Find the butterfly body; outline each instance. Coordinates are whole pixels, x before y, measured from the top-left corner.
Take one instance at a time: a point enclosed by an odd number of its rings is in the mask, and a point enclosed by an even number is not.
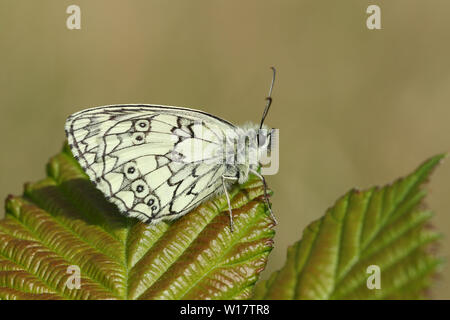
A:
[[[151,223],[178,218],[187,213],[212,196],[225,192],[229,203],[227,190],[232,183],[237,182],[242,184],[247,181],[250,173],[256,173],[261,155],[270,149],[271,131],[260,130],[257,125],[249,125],[238,127],[227,121],[201,111],[185,108],[141,104],[143,105],[115,105],[99,107],[83,110],[72,115],[67,119],[65,129],[71,151],[90,179],[109,201],[115,204],[123,214]]]

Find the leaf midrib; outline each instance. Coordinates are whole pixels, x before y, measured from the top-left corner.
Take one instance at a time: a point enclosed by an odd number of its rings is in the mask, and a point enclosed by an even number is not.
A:
[[[357,258],[347,269],[341,276],[340,281],[336,282],[334,288],[326,298],[327,299],[334,295],[337,287],[342,280],[352,271],[354,267],[360,260],[361,252],[365,250],[374,240],[385,227],[389,224],[390,220],[389,218],[396,212],[398,208],[421,183],[423,181],[422,177],[427,175],[427,170],[419,175],[414,175],[414,179],[410,186],[399,201],[397,201],[389,213],[385,215],[384,219],[380,222],[379,226],[366,243],[365,247],[360,245],[357,255]],[[382,197],[382,201],[383,207],[385,204],[385,195],[386,191],[383,190]],[[373,192],[369,201],[371,202],[373,198]],[[373,255],[372,252],[370,256],[365,257],[365,259]],[[379,249],[380,250],[386,248],[386,246]],[[369,207],[371,203],[368,204],[368,208]],[[391,245],[391,242],[387,243]],[[365,214],[367,213],[365,210]]]

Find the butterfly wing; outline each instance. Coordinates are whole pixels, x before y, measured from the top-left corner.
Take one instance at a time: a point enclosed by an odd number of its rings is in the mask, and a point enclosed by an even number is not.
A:
[[[221,177],[225,172],[225,167],[220,160],[223,154],[223,140],[226,132],[236,130],[233,124],[203,112],[191,109],[174,107],[147,105],[117,105],[93,108],[81,111],[72,115],[67,119],[65,129],[71,151],[89,177],[110,201],[117,205],[121,212],[128,216],[135,217],[141,220],[154,223],[161,220],[174,219],[190,211],[221,188]],[[201,146],[202,153],[198,151],[197,147]]]

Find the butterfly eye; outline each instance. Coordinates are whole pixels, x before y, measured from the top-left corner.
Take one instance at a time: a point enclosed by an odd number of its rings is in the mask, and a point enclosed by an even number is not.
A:
[[[137,121],[135,125],[135,129],[138,131],[144,131],[148,130],[149,126],[149,121],[147,120],[141,120]]]
[[[258,136],[258,146],[261,147],[265,145],[267,140],[266,135],[262,133],[259,133]]]

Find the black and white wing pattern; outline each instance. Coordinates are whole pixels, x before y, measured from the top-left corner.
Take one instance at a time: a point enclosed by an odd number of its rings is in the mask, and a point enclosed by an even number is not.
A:
[[[71,151],[89,177],[110,201],[117,205],[123,214],[151,223],[176,218],[187,213],[216,192],[222,185],[221,177],[227,169],[220,159],[223,155],[223,147],[225,131],[235,130],[235,126],[226,121],[203,112],[185,108],[149,105],[112,105],[84,110],[72,115],[67,119],[65,129]],[[202,146],[203,153],[194,152],[192,147],[196,144]]]

